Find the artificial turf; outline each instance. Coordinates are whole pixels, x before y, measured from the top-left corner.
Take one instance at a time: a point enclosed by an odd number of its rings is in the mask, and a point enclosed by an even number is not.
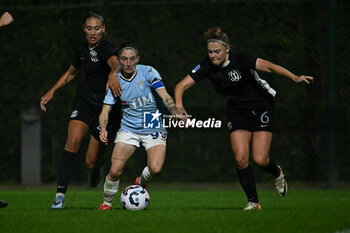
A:
[[[330,191],[323,190],[291,191],[281,199],[275,191],[259,191],[260,199],[263,209],[259,211],[241,211],[246,203],[246,199],[242,191],[224,190],[150,190],[151,200],[150,205],[146,211],[131,211],[123,210],[119,202],[119,191],[113,203],[113,209],[109,211],[100,211],[96,210],[103,201],[102,190],[73,189],[67,193],[65,203],[67,207],[63,210],[53,210],[49,209],[54,197],[54,190],[12,190],[0,191],[0,199],[5,200],[9,203],[8,207],[0,209],[0,233],[24,232],[29,233],[80,232],[84,233],[111,232],[115,233],[144,232],[188,233],[243,232],[267,233],[278,232],[284,233],[291,232],[295,233],[304,232],[350,233],[350,191],[346,190]]]

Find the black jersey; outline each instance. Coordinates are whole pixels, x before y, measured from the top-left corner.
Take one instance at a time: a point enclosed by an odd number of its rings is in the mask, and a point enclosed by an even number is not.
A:
[[[83,88],[86,88],[92,91],[99,92],[104,92],[108,80],[108,76],[110,71],[110,67],[108,66],[107,61],[110,57],[114,55],[116,51],[114,45],[110,42],[106,40],[102,39],[97,47],[89,48],[88,43],[87,41],[80,44],[77,48],[76,54],[71,64],[76,68],[81,66],[85,73],[85,83],[83,84]]]
[[[200,80],[208,78],[218,93],[225,96],[229,101],[240,102],[253,102],[266,99],[266,96],[275,96],[276,91],[272,89],[266,81],[260,78],[255,69],[257,57],[254,57],[238,52],[229,51],[229,64],[223,67],[217,67],[210,62],[209,57],[206,58],[189,73],[189,74],[195,82],[199,82]]]

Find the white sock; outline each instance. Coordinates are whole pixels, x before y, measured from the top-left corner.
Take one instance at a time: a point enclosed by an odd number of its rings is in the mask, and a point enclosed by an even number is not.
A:
[[[65,195],[64,193],[56,193],[56,197],[55,198],[59,197],[57,196],[62,196],[64,199]]]
[[[149,169],[147,165],[143,170],[139,180],[139,184],[142,185],[146,185],[151,181],[153,177],[149,171]]]
[[[106,178],[104,185],[104,204],[111,207],[112,205],[112,203],[111,203],[114,197],[118,191],[120,179],[114,182],[109,180],[107,175]]]

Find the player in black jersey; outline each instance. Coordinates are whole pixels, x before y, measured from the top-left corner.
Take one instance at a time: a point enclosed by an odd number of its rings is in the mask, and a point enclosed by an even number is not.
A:
[[[68,127],[68,135],[60,162],[58,180],[56,199],[52,206],[53,209],[60,209],[64,208],[64,197],[77,160],[78,151],[83,140],[90,129],[91,134],[88,149],[86,155],[86,164],[89,169],[93,169],[98,166],[99,160],[105,151],[106,145],[102,143],[99,138],[99,124],[98,119],[100,111],[101,112],[106,89],[111,88],[115,96],[121,93],[121,87],[116,74],[118,63],[115,54],[116,51],[114,45],[105,38],[105,25],[103,17],[99,14],[95,12],[90,12],[86,18],[83,28],[87,41],[79,45],[75,56],[67,72],[62,75],[51,89],[46,94],[42,96],[40,104],[43,111],[46,111],[45,105],[52,99],[55,92],[62,87],[73,80],[77,75],[78,67],[83,68],[85,75],[85,82],[81,87],[75,99]],[[119,127],[120,117],[120,107],[115,107],[116,111],[109,113],[115,115],[110,118],[116,120],[108,125],[108,129],[111,134],[109,140],[114,137]]]
[[[11,23],[12,21],[13,23],[13,18],[11,14],[7,12],[6,12],[2,14],[0,18],[0,27],[5,26]],[[2,208],[7,207],[8,203],[2,200],[0,200],[0,208]]]
[[[244,210],[262,209],[257,194],[255,181],[252,170],[249,164],[250,145],[251,146],[253,160],[261,169],[272,174],[275,178],[275,186],[280,196],[286,195],[287,191],[287,184],[282,170],[269,156],[269,152],[272,136],[273,110],[273,97],[277,94],[275,90],[271,88],[267,82],[259,77],[257,71],[269,73],[274,73],[291,79],[295,82],[305,82],[309,84],[313,77],[304,75],[298,76],[280,66],[263,59],[247,55],[230,49],[230,42],[228,36],[224,33],[220,27],[212,27],[206,32],[208,56],[187,75],[182,81],[178,83],[175,89],[175,93],[176,107],[181,114],[187,115],[183,105],[182,98],[185,90],[191,87],[196,83],[203,79],[209,79],[212,84],[218,93],[226,97],[227,101],[227,112],[231,146],[235,157],[238,177],[242,187],[246,194],[248,199],[248,203]]]

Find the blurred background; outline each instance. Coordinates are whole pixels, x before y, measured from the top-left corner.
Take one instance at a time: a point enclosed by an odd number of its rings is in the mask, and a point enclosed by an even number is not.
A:
[[[52,100],[47,105],[47,112],[41,112],[39,108],[40,98],[69,67],[77,44],[85,39],[82,27],[87,12],[95,9],[104,15],[108,35],[117,46],[128,39],[138,46],[141,57],[140,63],[154,66],[159,71],[169,92],[172,96],[176,84],[206,56],[206,41],[203,34],[209,27],[220,25],[232,40],[233,49],[272,61],[287,68],[296,74],[314,75],[315,81],[311,85],[297,84],[288,79],[272,75],[263,75],[276,92],[275,132],[270,154],[282,167],[287,174],[288,181],[302,184],[311,187],[315,186],[333,189],[344,187],[350,180],[349,128],[350,78],[349,49],[350,2],[345,0],[209,0],[205,1],[191,0],[138,1],[78,0],[0,0],[0,14],[9,11],[16,21],[8,26],[0,28],[0,100],[0,131],[2,136],[0,142],[0,185],[17,184],[43,184],[56,182],[57,168],[66,138],[68,122],[74,98],[83,76],[57,92]],[[214,89],[208,81],[202,81],[185,93],[184,102],[188,113],[199,119],[215,118],[223,121],[222,129],[169,129],[167,157],[162,173],[154,182],[190,183],[199,182],[238,182],[233,155],[231,151],[226,126],[225,99],[215,93]],[[137,151],[129,161],[122,177],[122,181],[133,181],[145,166],[146,156],[143,148]],[[72,182],[87,184],[88,171],[84,165],[87,139],[80,152],[80,160]],[[271,177],[252,165],[258,182],[271,182]],[[108,171],[111,149],[105,154],[104,173]]]

